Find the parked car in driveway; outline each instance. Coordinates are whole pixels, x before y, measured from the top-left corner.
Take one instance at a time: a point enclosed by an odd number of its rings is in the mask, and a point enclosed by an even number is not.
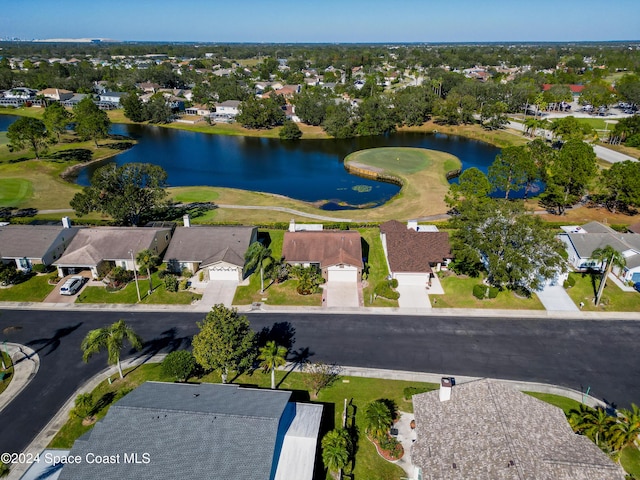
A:
[[[640,292],[640,282],[636,282],[634,285],[634,289],[639,292]]]
[[[62,295],[73,295],[79,291],[83,284],[85,279],[81,276],[74,276],[69,279],[65,282],[61,288],[60,293]]]

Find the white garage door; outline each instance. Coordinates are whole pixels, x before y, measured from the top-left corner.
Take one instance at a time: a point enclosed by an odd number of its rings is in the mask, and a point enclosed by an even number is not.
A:
[[[357,267],[351,266],[336,266],[328,268],[328,282],[358,282],[358,272]]]
[[[429,275],[425,273],[396,273],[395,277],[398,281],[398,285],[407,285],[422,286],[426,286],[429,278]]]
[[[230,280],[239,281],[239,274],[237,268],[212,267],[211,267],[209,269],[209,276],[210,280]]]

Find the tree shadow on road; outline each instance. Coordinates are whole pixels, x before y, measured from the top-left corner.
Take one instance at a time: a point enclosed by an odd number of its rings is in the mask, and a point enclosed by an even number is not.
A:
[[[33,340],[27,343],[26,345],[34,349],[36,354],[43,356],[47,356],[56,350],[60,345],[60,339],[69,335],[79,328],[84,322],[80,322],[75,325],[61,328],[56,330],[51,338],[45,338]],[[34,346],[40,345],[40,347],[35,350]],[[48,348],[48,352],[42,353],[41,352]],[[16,362],[18,363],[26,358],[26,357]]]

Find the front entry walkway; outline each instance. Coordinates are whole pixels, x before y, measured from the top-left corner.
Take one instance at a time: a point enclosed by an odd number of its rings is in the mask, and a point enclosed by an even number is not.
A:
[[[542,291],[535,292],[536,294],[544,306],[547,311],[579,311],[579,309],[561,285],[552,285],[554,286],[546,285]]]
[[[222,304],[226,307],[231,307],[237,286],[238,286],[238,282],[234,280],[210,280],[205,287],[200,304],[211,306],[218,304]]]

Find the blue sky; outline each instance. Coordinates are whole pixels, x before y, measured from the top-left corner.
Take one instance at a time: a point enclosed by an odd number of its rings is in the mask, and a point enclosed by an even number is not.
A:
[[[283,0],[276,2],[265,0],[112,0],[101,2],[88,2],[84,0],[3,0],[0,21],[0,37],[42,38],[110,38],[120,40],[221,42],[442,42],[634,40],[639,39],[640,1],[636,0],[509,0],[386,0]]]

